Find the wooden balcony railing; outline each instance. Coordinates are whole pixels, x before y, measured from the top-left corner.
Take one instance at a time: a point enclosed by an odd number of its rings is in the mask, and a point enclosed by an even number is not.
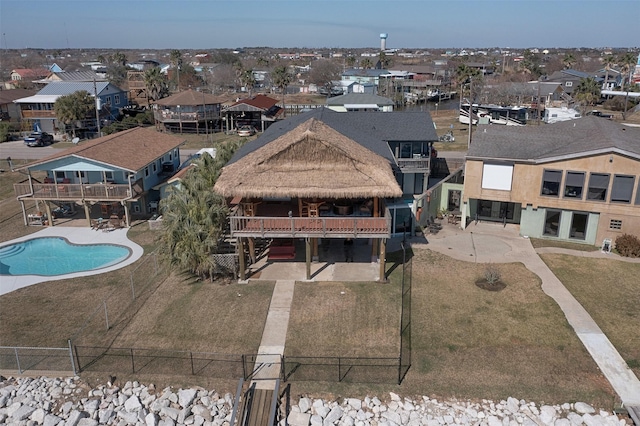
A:
[[[49,184],[33,183],[33,194],[31,191],[31,186],[27,183],[14,184],[14,190],[17,197],[21,197],[46,200],[79,200],[83,199],[88,200],[124,200],[132,197],[129,185],[123,184]]]
[[[165,110],[160,111],[154,111],[154,117],[157,121],[165,123],[168,122],[193,122],[207,120],[213,120],[221,118],[219,111],[193,112],[183,112],[179,113],[175,112],[168,112]]]
[[[388,238],[391,234],[391,218],[387,211],[386,217],[342,216],[320,217],[265,217],[231,216],[231,235],[238,237],[280,238],[317,237],[350,238]]]
[[[23,118],[27,119],[30,118],[56,118],[56,116],[55,111],[51,110],[22,110],[21,113]]]

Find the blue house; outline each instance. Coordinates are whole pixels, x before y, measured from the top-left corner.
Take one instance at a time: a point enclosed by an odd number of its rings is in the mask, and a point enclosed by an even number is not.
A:
[[[72,210],[82,206],[88,225],[92,219],[116,216],[130,226],[132,216],[144,216],[152,213],[160,198],[159,191],[152,189],[173,175],[180,165],[179,146],[185,142],[183,138],[159,132],[152,128],[135,128],[82,143],[73,147],[19,168],[28,174],[27,181],[13,185],[19,202],[33,201],[38,205],[44,204],[48,225],[54,225],[50,204],[60,205],[65,203]],[[45,171],[46,175],[42,182],[33,177],[33,173]],[[30,217],[25,214],[25,225],[30,223]]]
[[[48,84],[33,96],[15,100],[14,102],[20,105],[22,118],[40,126],[43,131],[54,134],[64,130],[64,124],[58,122],[54,109],[55,102],[59,97],[69,95],[78,91],[85,91],[95,98],[96,96],[101,119],[109,120],[117,117],[120,110],[128,105],[127,92],[106,81],[89,82],[73,81],[55,81]],[[95,116],[87,118],[81,127],[96,128]]]

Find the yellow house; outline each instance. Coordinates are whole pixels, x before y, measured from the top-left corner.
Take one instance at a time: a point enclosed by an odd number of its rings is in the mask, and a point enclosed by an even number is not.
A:
[[[606,238],[612,240],[624,233],[640,235],[640,128],[628,126],[598,117],[587,117],[581,119],[546,125],[518,127],[506,126],[481,126],[475,135],[465,161],[465,178],[462,208],[463,227],[470,221],[476,220],[520,224],[520,235],[538,238],[548,238],[601,245]]]

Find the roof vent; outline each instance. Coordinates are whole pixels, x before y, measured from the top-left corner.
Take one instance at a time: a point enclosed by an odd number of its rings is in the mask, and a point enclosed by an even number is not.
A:
[[[573,123],[573,127],[576,127],[576,123]]]

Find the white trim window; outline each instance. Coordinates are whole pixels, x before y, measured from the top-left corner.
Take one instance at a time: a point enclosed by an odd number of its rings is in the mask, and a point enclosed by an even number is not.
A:
[[[482,189],[489,189],[509,191],[511,190],[514,166],[511,164],[485,164],[483,166],[482,185]]]

